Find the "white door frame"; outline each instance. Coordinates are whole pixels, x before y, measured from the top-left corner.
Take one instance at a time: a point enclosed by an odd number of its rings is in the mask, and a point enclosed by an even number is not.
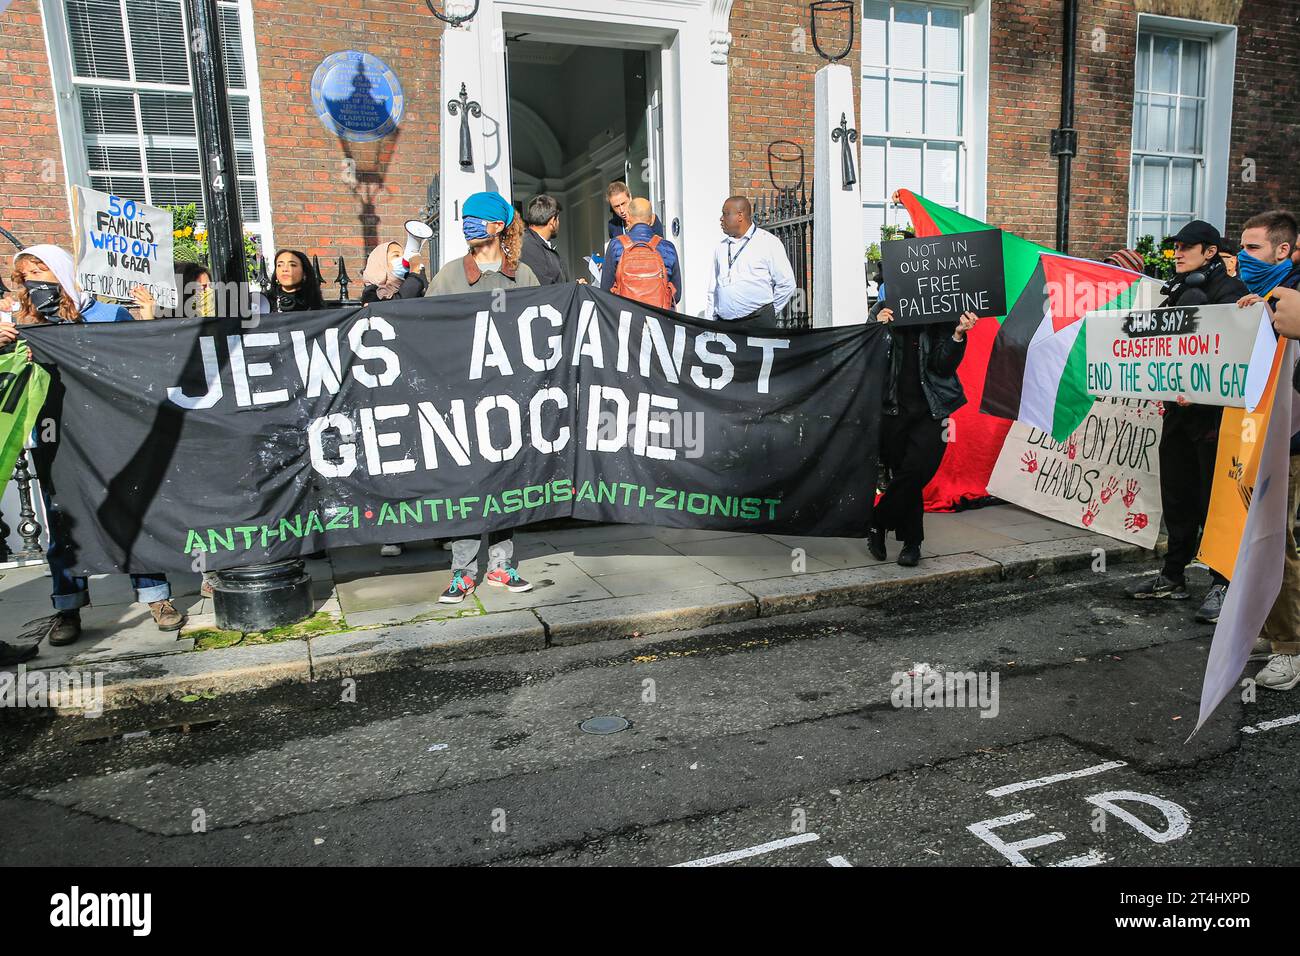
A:
[[[505,60],[505,33],[526,30],[536,39],[612,47],[659,48],[664,115],[662,184],[667,234],[681,252],[685,289],[681,310],[698,315],[702,310],[713,248],[719,236],[718,211],[729,192],[728,82],[726,57],[731,38],[727,29],[732,0],[568,0],[566,5],[546,0],[482,0],[477,17],[460,28],[444,28],[440,71],[441,249],[444,262],[464,253],[465,245],[460,225],[459,205],[471,192],[493,188],[510,200],[511,178]],[[474,165],[465,171],[459,167],[460,117],[451,115],[446,102],[457,98],[463,81],[470,99],[480,104],[482,116],[469,118]],[[679,223],[680,233],[673,235],[673,222]]]

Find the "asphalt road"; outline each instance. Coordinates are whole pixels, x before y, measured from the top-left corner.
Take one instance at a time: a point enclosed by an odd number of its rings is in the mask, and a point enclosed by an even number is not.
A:
[[[477,660],[394,674],[110,717],[0,725],[0,864],[361,864],[970,866],[1275,865],[1300,861],[1300,835],[1290,826],[1300,775],[1294,755],[1300,722],[1241,732],[1300,712],[1300,693],[1261,692],[1254,703],[1231,697],[1190,744],[1211,628],[1191,622],[1196,602],[1130,602],[1121,591],[1141,570],[1121,565],[1112,570],[909,595],[871,608],[846,608],[680,634]],[[891,698],[903,674],[972,672],[988,681],[983,706],[897,707]],[[596,715],[622,715],[629,729],[605,737],[583,733],[578,724]]]

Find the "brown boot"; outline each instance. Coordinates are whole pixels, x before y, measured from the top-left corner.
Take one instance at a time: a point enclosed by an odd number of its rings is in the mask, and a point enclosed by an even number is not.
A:
[[[53,616],[51,629],[48,633],[47,641],[50,646],[65,646],[74,643],[81,635],[81,621],[79,612],[74,611],[67,613],[61,612]]]
[[[176,609],[170,600],[162,600],[149,603],[149,608],[159,630],[166,632],[179,630],[187,622],[187,616]]]

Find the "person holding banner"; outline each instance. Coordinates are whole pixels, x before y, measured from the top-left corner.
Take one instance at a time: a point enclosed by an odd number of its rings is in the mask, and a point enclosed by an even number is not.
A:
[[[16,254],[12,276],[17,292],[16,326],[68,322],[105,322],[132,321],[126,308],[99,303],[76,286],[74,260],[69,252],[53,245],[36,245]],[[65,516],[53,497],[52,464],[58,447],[57,441],[39,441],[32,453],[46,508],[49,541],[47,555],[52,581],[52,602],[57,614],[46,622],[45,636],[52,647],[74,643],[81,634],[80,608],[90,603],[87,577],[72,571],[76,553]],[[151,573],[130,575],[139,601],[147,605],[160,631],[178,631],[188,618],[171,603],[171,589],[165,576]],[[52,380],[40,418],[58,421],[62,397],[57,367],[46,366]],[[14,342],[17,329],[7,333],[0,325],[0,349]]]
[[[272,279],[270,297],[270,309],[274,312],[288,312],[317,310],[325,308],[319,282],[306,254],[296,250],[279,250],[274,257],[274,274]]]
[[[427,288],[427,283],[410,261],[405,258],[403,246],[397,242],[388,242],[373,249],[369,255],[362,277],[365,284],[360,300],[363,305],[376,302],[423,297]],[[380,555],[384,557],[396,557],[402,555],[404,549],[401,543],[387,543],[381,546]]]
[[[1185,571],[1196,555],[1199,538],[1207,516],[1212,488],[1222,406],[1193,404],[1180,396],[1176,402],[1166,402],[1159,451],[1161,496],[1168,535],[1168,548],[1162,569],[1153,578],[1125,588],[1129,597],[1136,599],[1188,599]],[[1175,276],[1161,289],[1166,298],[1161,307],[1213,305],[1237,302],[1248,291],[1241,280],[1230,276],[1219,253],[1224,244],[1218,228],[1207,222],[1193,219],[1174,238]],[[1196,621],[1216,624],[1226,595],[1228,579],[1212,568],[1212,584],[1196,614]]]
[[[1237,303],[1245,309],[1266,300],[1274,310],[1274,327],[1277,334],[1300,339],[1300,327],[1290,327],[1286,319],[1292,306],[1300,303],[1300,268],[1291,260],[1300,234],[1300,223],[1288,212],[1275,210],[1254,216],[1244,224],[1241,251],[1242,277],[1252,292]],[[1254,678],[1257,685],[1270,689],[1289,690],[1300,684],[1300,559],[1293,527],[1286,528],[1282,585],[1249,659],[1268,661]],[[1300,435],[1300,430],[1291,436],[1288,482],[1288,514],[1294,518],[1300,503]],[[1300,365],[1292,375],[1292,386],[1300,392]]]
[[[915,567],[920,561],[920,546],[923,540],[924,489],[940,468],[949,439],[947,419],[967,402],[957,371],[965,352],[967,332],[979,321],[973,312],[966,312],[955,325],[943,323],[888,328],[890,344],[890,366],[883,387],[880,447],[880,463],[892,471],[888,487],[876,504],[867,549],[875,560],[886,560],[886,534],[892,530],[903,545],[896,562],[903,567]],[[893,323],[895,315],[884,299],[871,308],[869,315],[881,323]]]
[[[462,227],[469,251],[464,257],[450,261],[441,268],[431,284],[431,295],[439,295],[541,286],[538,278],[528,266],[520,261],[523,240],[521,222],[511,204],[496,192],[482,192],[471,195],[462,205]],[[527,592],[533,585],[520,576],[513,562],[513,530],[507,530],[472,538],[456,539],[452,546],[451,583],[438,599],[440,603],[460,603],[475,590],[479,554],[484,541],[488,551],[487,584],[516,592]]]

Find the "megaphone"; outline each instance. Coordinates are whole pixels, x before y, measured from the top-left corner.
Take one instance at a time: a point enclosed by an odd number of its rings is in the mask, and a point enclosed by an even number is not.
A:
[[[412,219],[405,222],[405,227],[408,237],[402,258],[409,263],[418,253],[423,243],[431,239],[433,235],[433,230],[428,224],[421,220]]]

